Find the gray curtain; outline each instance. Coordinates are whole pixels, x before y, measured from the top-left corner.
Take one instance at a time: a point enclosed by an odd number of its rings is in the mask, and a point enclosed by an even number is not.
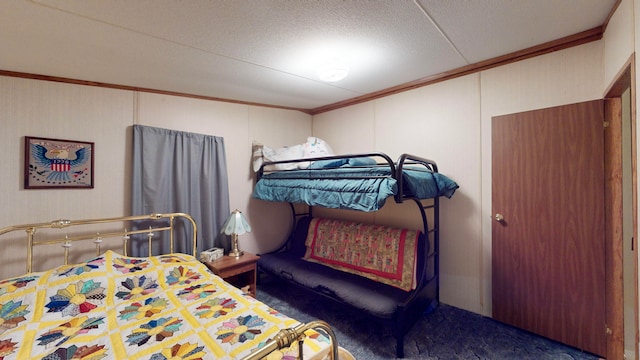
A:
[[[223,247],[220,230],[230,212],[227,170],[223,137],[219,137],[152,127],[139,125],[133,125],[133,134],[132,215],[143,215],[158,213],[181,212],[192,215],[198,227],[198,253],[214,246]],[[180,252],[191,253],[192,247],[190,242],[191,236],[190,226],[176,222],[176,240],[175,251]],[[130,251],[133,256],[144,256],[148,255],[146,235],[131,239]],[[153,254],[169,252],[169,237],[165,234],[160,238],[154,237]],[[136,228],[148,228],[148,224],[141,222],[136,224]]]

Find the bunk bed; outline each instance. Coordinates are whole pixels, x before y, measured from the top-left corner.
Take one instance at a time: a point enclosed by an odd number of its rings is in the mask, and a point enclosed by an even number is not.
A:
[[[213,274],[196,256],[197,226],[192,217],[182,213],[170,213],[95,219],[70,220],[64,219],[49,222],[15,225],[0,229],[3,241],[23,241],[27,246],[27,273],[0,281],[0,359],[151,359],[155,360],[179,358],[200,359],[261,359],[269,355],[301,357],[307,359],[338,359],[336,338],[330,326],[322,321],[302,323],[276,311]],[[148,244],[149,255],[160,247],[153,245],[166,234],[170,241],[170,252],[144,257],[127,256],[128,242],[140,240]],[[34,261],[55,252],[50,246],[63,246],[64,263],[51,269],[34,271]],[[188,254],[173,252],[175,241],[187,242],[192,250]],[[71,248],[74,254],[90,252],[87,261],[70,263]],[[108,247],[120,238],[123,248],[117,252]],[[34,247],[45,247],[49,251],[34,253]],[[136,229],[142,221],[144,228]]]
[[[275,276],[365,312],[390,325],[396,340],[397,357],[404,357],[404,336],[422,314],[435,308],[439,301],[439,197],[452,197],[459,186],[456,182],[439,172],[435,161],[409,154],[403,154],[394,162],[386,153],[374,152],[359,154],[337,155],[263,162],[256,174],[256,182],[253,193],[254,198],[269,201],[289,203],[295,226],[285,244],[275,251],[261,255],[258,266],[261,273]],[[322,207],[370,212],[380,210],[390,198],[397,203],[414,202],[422,222],[422,229],[418,229],[413,274],[415,280],[411,288],[400,288],[372,279],[373,269],[365,269],[361,272],[353,271],[353,263],[337,268],[332,258],[332,263],[312,260],[310,255],[318,237],[318,222],[325,221],[313,218],[313,207]],[[369,240],[381,232],[399,234],[397,244],[404,244],[407,229],[392,229],[342,222],[332,224],[328,236],[333,243],[360,236]],[[345,249],[323,245],[319,252],[341,252]],[[300,213],[296,210],[299,203],[308,205],[308,211]],[[351,233],[341,235],[337,227]],[[385,255],[388,263],[396,260]]]

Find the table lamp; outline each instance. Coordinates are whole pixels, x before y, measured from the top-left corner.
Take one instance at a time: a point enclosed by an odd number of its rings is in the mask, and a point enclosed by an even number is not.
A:
[[[247,232],[251,232],[251,228],[243,214],[239,210],[235,209],[230,215],[223,225],[221,232],[227,235],[231,235],[232,242],[232,246],[231,250],[228,255],[234,257],[239,257],[243,255],[243,252],[239,250],[238,243],[238,235],[243,234]]]

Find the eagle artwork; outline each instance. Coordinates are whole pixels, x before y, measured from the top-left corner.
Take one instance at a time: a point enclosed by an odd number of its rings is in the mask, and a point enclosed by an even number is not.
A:
[[[91,143],[68,142],[43,139],[28,139],[29,154],[28,175],[28,184],[43,187],[63,187],[67,186],[74,187],[92,187],[92,164]]]

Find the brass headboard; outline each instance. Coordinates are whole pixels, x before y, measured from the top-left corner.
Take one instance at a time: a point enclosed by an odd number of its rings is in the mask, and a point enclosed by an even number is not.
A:
[[[168,231],[170,235],[170,251],[174,253],[174,220],[180,217],[189,221],[193,229],[193,235],[192,242],[193,256],[196,256],[197,250],[196,246],[197,232],[197,226],[194,220],[190,215],[183,213],[171,213],[161,214],[157,214],[94,219],[68,220],[64,219],[56,220],[46,223],[28,224],[11,226],[0,229],[0,235],[8,233],[22,230],[26,231],[28,244],[27,249],[27,273],[32,272],[33,266],[33,250],[34,246],[60,244],[64,247],[64,265],[68,264],[69,256],[69,249],[73,242],[91,240],[95,243],[96,250],[96,254],[100,256],[102,241],[103,239],[119,237],[123,238],[123,251],[125,256],[127,253],[129,236],[137,234],[147,234],[148,240],[148,250],[150,255],[152,252],[152,239],[155,235],[153,232]],[[126,226],[120,231],[100,233],[100,232],[69,236],[52,238],[48,238],[41,240],[36,240],[36,232],[40,229],[62,229],[82,225],[113,223],[123,222],[126,224],[133,221],[141,221],[139,220],[157,221],[158,227],[151,226],[146,229],[132,230],[128,230]],[[165,226],[166,220],[169,220],[169,225]]]

